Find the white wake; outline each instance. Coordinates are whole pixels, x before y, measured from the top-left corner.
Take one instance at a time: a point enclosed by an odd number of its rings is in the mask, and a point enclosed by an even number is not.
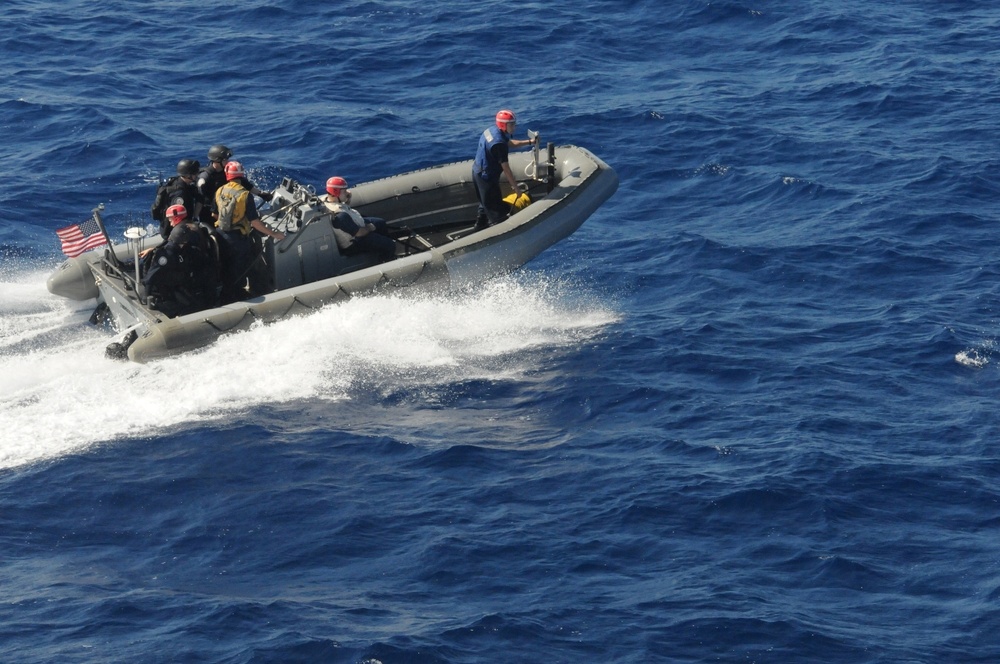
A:
[[[249,416],[259,406],[309,400],[342,401],[350,398],[352,388],[360,383],[402,386],[422,382],[457,383],[475,379],[513,380],[535,369],[524,355],[531,349],[570,347],[592,337],[618,318],[618,314],[600,299],[573,286],[524,273],[492,282],[471,293],[417,298],[407,294],[356,299],[301,317],[225,337],[206,349],[145,365],[106,360],[103,348],[116,337],[87,323],[94,302],[72,303],[50,295],[44,285],[47,273],[0,276],[0,469],[56,457],[122,438],[152,438],[175,427]]]

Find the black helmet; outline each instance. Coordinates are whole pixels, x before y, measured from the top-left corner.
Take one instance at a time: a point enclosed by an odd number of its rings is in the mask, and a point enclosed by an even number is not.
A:
[[[181,175],[196,176],[200,169],[200,164],[197,160],[183,159],[177,163],[177,173]]]
[[[209,161],[224,162],[228,160],[233,154],[229,148],[221,144],[217,144],[210,147],[208,151],[208,157]]]

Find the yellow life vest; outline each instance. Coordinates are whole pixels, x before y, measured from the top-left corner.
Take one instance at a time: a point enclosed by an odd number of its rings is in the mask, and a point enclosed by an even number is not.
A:
[[[244,236],[249,236],[252,229],[246,214],[247,199],[250,194],[236,179],[227,183],[216,192],[216,204],[218,212],[218,218],[215,225],[220,231],[225,232],[238,229]]]

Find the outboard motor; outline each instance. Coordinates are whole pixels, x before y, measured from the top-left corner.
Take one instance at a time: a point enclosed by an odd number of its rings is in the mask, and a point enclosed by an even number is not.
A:
[[[119,342],[113,342],[106,347],[105,356],[109,359],[123,361],[128,360],[128,349],[136,340],[138,336],[136,330],[132,329],[124,335],[123,339]]]

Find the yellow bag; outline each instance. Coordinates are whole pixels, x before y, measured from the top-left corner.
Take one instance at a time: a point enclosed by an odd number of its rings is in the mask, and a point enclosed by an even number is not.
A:
[[[531,204],[531,198],[526,194],[517,194],[511,193],[502,200],[508,204],[512,204],[515,211],[521,210]]]

